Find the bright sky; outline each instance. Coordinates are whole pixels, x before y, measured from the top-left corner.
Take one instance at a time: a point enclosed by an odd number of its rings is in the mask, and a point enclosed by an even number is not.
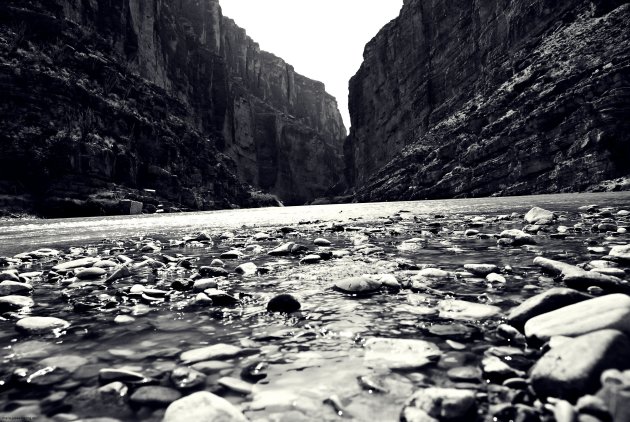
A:
[[[293,66],[298,73],[324,83],[328,92],[336,98],[347,129],[350,125],[347,102],[348,94],[348,81],[356,72],[361,64],[364,47],[386,23],[398,16],[403,0],[220,0],[224,16],[231,18],[240,26],[265,50],[277,55]]]

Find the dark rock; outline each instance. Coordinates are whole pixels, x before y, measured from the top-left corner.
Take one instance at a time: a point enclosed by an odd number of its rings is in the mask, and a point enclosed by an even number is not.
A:
[[[23,308],[34,307],[34,301],[30,297],[18,295],[0,296],[0,314],[7,312],[17,311]]]
[[[289,294],[281,294],[274,297],[268,302],[267,306],[267,310],[271,312],[276,312],[289,313],[296,312],[300,310],[301,306],[300,302],[293,296]]]
[[[573,401],[585,394],[595,393],[600,386],[600,376],[606,368],[625,369],[630,368],[630,362],[627,358],[630,354],[630,339],[624,334],[616,330],[607,329],[589,333],[571,340],[554,348],[548,352],[536,363],[531,372],[531,381],[534,392],[543,397],[557,397]]]
[[[229,274],[229,272],[223,268],[214,266],[203,266],[199,268],[199,274],[203,277],[227,277]]]

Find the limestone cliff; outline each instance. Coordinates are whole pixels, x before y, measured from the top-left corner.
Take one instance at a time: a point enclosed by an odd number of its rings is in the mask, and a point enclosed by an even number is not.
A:
[[[37,206],[44,214],[90,214],[107,212],[105,198],[132,197],[147,203],[164,201],[195,210],[259,204],[248,184],[261,188],[291,202],[303,202],[321,193],[338,180],[342,141],[345,133],[334,99],[325,93],[323,85],[296,74],[287,63],[263,51],[230,20],[223,17],[218,0],[124,0],[120,1],[48,0],[7,0],[0,4],[0,124],[0,202],[15,203],[18,197]]]
[[[363,65],[350,82],[351,133],[344,146],[347,178],[359,201],[519,194],[582,190],[595,183],[630,174],[630,5],[625,1],[518,1],[486,0],[482,1],[406,0],[399,17],[388,24],[365,48]]]

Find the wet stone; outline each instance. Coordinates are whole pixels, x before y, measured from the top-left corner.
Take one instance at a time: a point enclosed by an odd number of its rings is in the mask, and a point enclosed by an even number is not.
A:
[[[428,419],[408,419],[406,414],[415,415],[414,410],[419,410],[435,420],[464,420],[464,418],[471,418],[467,420],[473,420],[475,411],[475,392],[471,390],[431,387],[417,390],[407,401],[402,413],[406,420],[430,420]]]
[[[268,302],[267,306],[267,310],[271,312],[275,312],[288,313],[296,312],[300,310],[301,306],[300,302],[293,296],[289,294],[281,294],[274,297]]]
[[[300,261],[301,264],[314,264],[319,263],[322,259],[320,255],[316,254],[308,254],[303,257]]]
[[[239,379],[231,377],[222,377],[216,382],[220,385],[227,389],[235,392],[241,394],[246,394],[244,395],[251,394],[253,391],[254,385]]]
[[[171,388],[160,386],[142,386],[133,393],[130,398],[130,402],[140,405],[158,407],[165,407],[181,397],[181,393]]]
[[[442,353],[437,345],[433,343],[421,340],[384,338],[370,338],[364,343],[365,354],[364,361],[368,367],[384,367],[392,369],[409,369],[420,368],[436,361]]]
[[[0,296],[13,295],[28,295],[32,292],[33,288],[31,284],[10,280],[5,280],[0,283]]]
[[[198,269],[200,275],[205,278],[208,277],[226,277],[230,274],[229,273],[228,271],[221,267],[215,266],[203,266]]]
[[[481,335],[481,331],[477,327],[469,325],[457,323],[453,323],[449,324],[434,324],[427,328],[428,332],[433,335],[459,341],[472,339]]]
[[[334,283],[333,288],[338,291],[345,293],[356,294],[370,294],[378,292],[382,288],[382,283],[375,281],[370,278],[366,277],[353,277],[340,280]]]
[[[501,312],[500,308],[496,306],[459,300],[448,299],[439,301],[438,306],[439,314],[440,318],[459,320],[478,320],[490,318],[497,315]]]
[[[532,224],[536,224],[541,225],[550,224],[556,218],[553,212],[544,209],[539,207],[534,207],[525,214],[524,218],[527,223]]]
[[[469,381],[476,382],[481,380],[482,372],[478,367],[468,366],[464,366],[462,367],[458,367],[452,368],[447,371],[447,375],[451,380],[456,381]]]
[[[499,269],[496,265],[492,264],[465,264],[464,269],[477,276],[484,277],[491,273],[495,272]]]
[[[107,274],[107,272],[104,268],[93,267],[78,271],[75,275],[75,277],[80,280],[86,280],[97,279]]]
[[[172,384],[177,388],[181,390],[190,389],[198,387],[204,384],[207,376],[203,373],[192,368],[181,366],[176,368],[171,372],[170,379]]]
[[[331,246],[331,242],[329,240],[322,238],[316,238],[313,243],[318,246],[322,246],[324,247]]]
[[[193,284],[193,290],[197,292],[199,292],[203,291],[207,289],[216,288],[218,287],[217,281],[215,279],[207,278],[203,278],[201,279],[195,280]]]
[[[134,371],[122,369],[109,368],[105,368],[100,370],[98,374],[100,382],[104,384],[115,382],[120,382],[134,384],[143,384],[149,382],[150,380],[142,374]]]
[[[0,296],[0,314],[3,313],[21,310],[21,309],[26,308],[30,308],[34,306],[34,301],[30,297],[18,295]]]
[[[247,419],[239,410],[226,400],[209,392],[204,391],[194,393],[173,402],[167,409],[164,415],[163,422],[196,422],[213,421],[236,422],[246,422]]]
[[[213,345],[194,349],[184,352],[180,355],[180,359],[185,363],[193,363],[212,360],[233,358],[243,352],[242,348],[233,345],[225,344],[215,344]]]
[[[235,272],[242,275],[247,276],[255,275],[256,274],[258,269],[256,265],[252,262],[248,262],[240,265],[236,267]]]
[[[234,366],[233,364],[221,361],[203,361],[193,364],[191,367],[196,370],[201,372],[207,375],[223,371],[224,370],[233,368]]]
[[[238,299],[224,291],[217,289],[212,288],[204,290],[204,294],[211,299],[214,306],[230,306],[235,305],[239,303]]]
[[[19,331],[30,334],[41,334],[51,332],[57,330],[62,330],[69,327],[70,323],[62,319],[53,317],[42,317],[37,316],[33,317],[26,317],[19,320],[16,324],[16,329]]]

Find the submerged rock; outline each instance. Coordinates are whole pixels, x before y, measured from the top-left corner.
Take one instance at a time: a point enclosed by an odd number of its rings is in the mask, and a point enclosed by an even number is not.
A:
[[[219,359],[228,359],[236,356],[242,353],[243,349],[234,345],[224,344],[215,344],[213,345],[194,349],[184,352],[180,355],[180,359],[185,363],[189,364],[203,361],[207,361]]]
[[[53,317],[45,317],[35,316],[33,317],[26,317],[19,320],[16,324],[16,330],[31,334],[40,334],[50,332],[56,330],[62,330],[69,327],[70,323],[62,319]]]
[[[497,315],[501,312],[500,308],[496,306],[453,299],[446,299],[438,302],[438,309],[440,318],[460,320],[477,320],[490,318]]]
[[[409,369],[420,368],[436,361],[442,353],[437,345],[433,343],[421,340],[386,338],[370,338],[364,343],[365,356],[364,360],[367,366],[374,367],[384,367],[392,369]]]
[[[473,420],[475,408],[475,391],[462,389],[430,387],[417,390],[408,400],[402,412],[402,417],[408,421],[428,421],[431,419],[423,418],[422,414],[417,414],[417,409],[432,419],[438,421],[465,420]]]

